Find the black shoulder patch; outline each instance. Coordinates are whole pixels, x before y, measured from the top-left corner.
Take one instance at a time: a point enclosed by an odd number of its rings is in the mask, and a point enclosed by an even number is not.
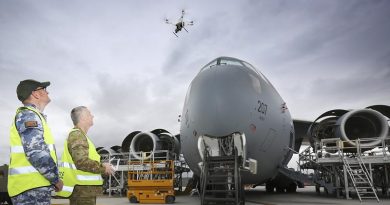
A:
[[[38,125],[37,121],[27,121],[24,123],[26,128],[31,128],[38,127]]]

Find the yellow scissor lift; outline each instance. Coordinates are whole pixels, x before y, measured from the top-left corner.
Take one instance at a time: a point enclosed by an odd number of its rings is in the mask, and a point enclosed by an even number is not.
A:
[[[174,170],[174,155],[168,151],[162,150],[161,151],[149,152],[131,152],[129,157],[128,188],[127,197],[131,203],[172,203],[175,201],[174,186],[174,179],[175,175]]]

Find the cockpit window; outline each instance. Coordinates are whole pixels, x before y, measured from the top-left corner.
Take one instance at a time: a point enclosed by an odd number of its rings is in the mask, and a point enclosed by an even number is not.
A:
[[[216,59],[215,59],[209,63],[204,66],[200,71],[201,72],[205,70],[213,67],[217,65],[234,65],[246,67],[252,70],[263,78],[265,82],[269,84],[269,82],[261,73],[257,71],[255,67],[248,63],[244,61],[240,60],[236,58],[228,57],[220,57]]]
[[[201,72],[206,69],[210,68],[217,65],[232,65],[243,66],[251,69],[257,73],[258,73],[256,69],[253,66],[246,62],[235,58],[229,57],[220,57],[216,59],[205,65],[200,71]]]
[[[243,62],[241,61],[240,61],[233,59],[227,59],[221,58],[220,60],[220,64],[233,65],[244,66]]]

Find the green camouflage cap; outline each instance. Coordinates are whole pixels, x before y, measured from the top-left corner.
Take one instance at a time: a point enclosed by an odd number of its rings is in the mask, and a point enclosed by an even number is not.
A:
[[[34,90],[35,90],[39,87],[47,88],[50,84],[50,82],[39,82],[35,80],[29,79],[26,80],[20,81],[19,85],[17,87],[17,91],[16,89],[18,99],[22,102],[28,98]]]

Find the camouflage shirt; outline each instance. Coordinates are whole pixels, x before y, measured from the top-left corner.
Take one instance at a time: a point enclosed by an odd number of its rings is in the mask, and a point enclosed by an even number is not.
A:
[[[22,145],[24,149],[26,156],[28,160],[35,169],[47,179],[50,183],[54,185],[59,181],[58,168],[56,163],[50,155],[50,151],[48,145],[45,143],[43,135],[44,133],[42,122],[40,118],[36,113],[28,109],[24,109],[15,116],[15,122],[16,128],[21,138]],[[31,107],[37,109],[35,105],[31,104],[25,104],[25,107]],[[54,187],[47,187],[47,189],[51,191]],[[42,116],[46,119],[46,115],[41,113]],[[28,126],[33,125],[35,126]]]
[[[74,127],[79,130],[70,133],[67,142],[68,150],[77,168],[78,169],[84,171],[99,174],[97,173],[103,174],[105,171],[105,169],[100,162],[89,159],[89,147],[87,139],[85,134],[80,128]],[[91,185],[78,186],[76,185],[74,190],[71,196],[82,196],[86,197],[91,196],[95,196],[102,193],[102,186],[89,186]]]

